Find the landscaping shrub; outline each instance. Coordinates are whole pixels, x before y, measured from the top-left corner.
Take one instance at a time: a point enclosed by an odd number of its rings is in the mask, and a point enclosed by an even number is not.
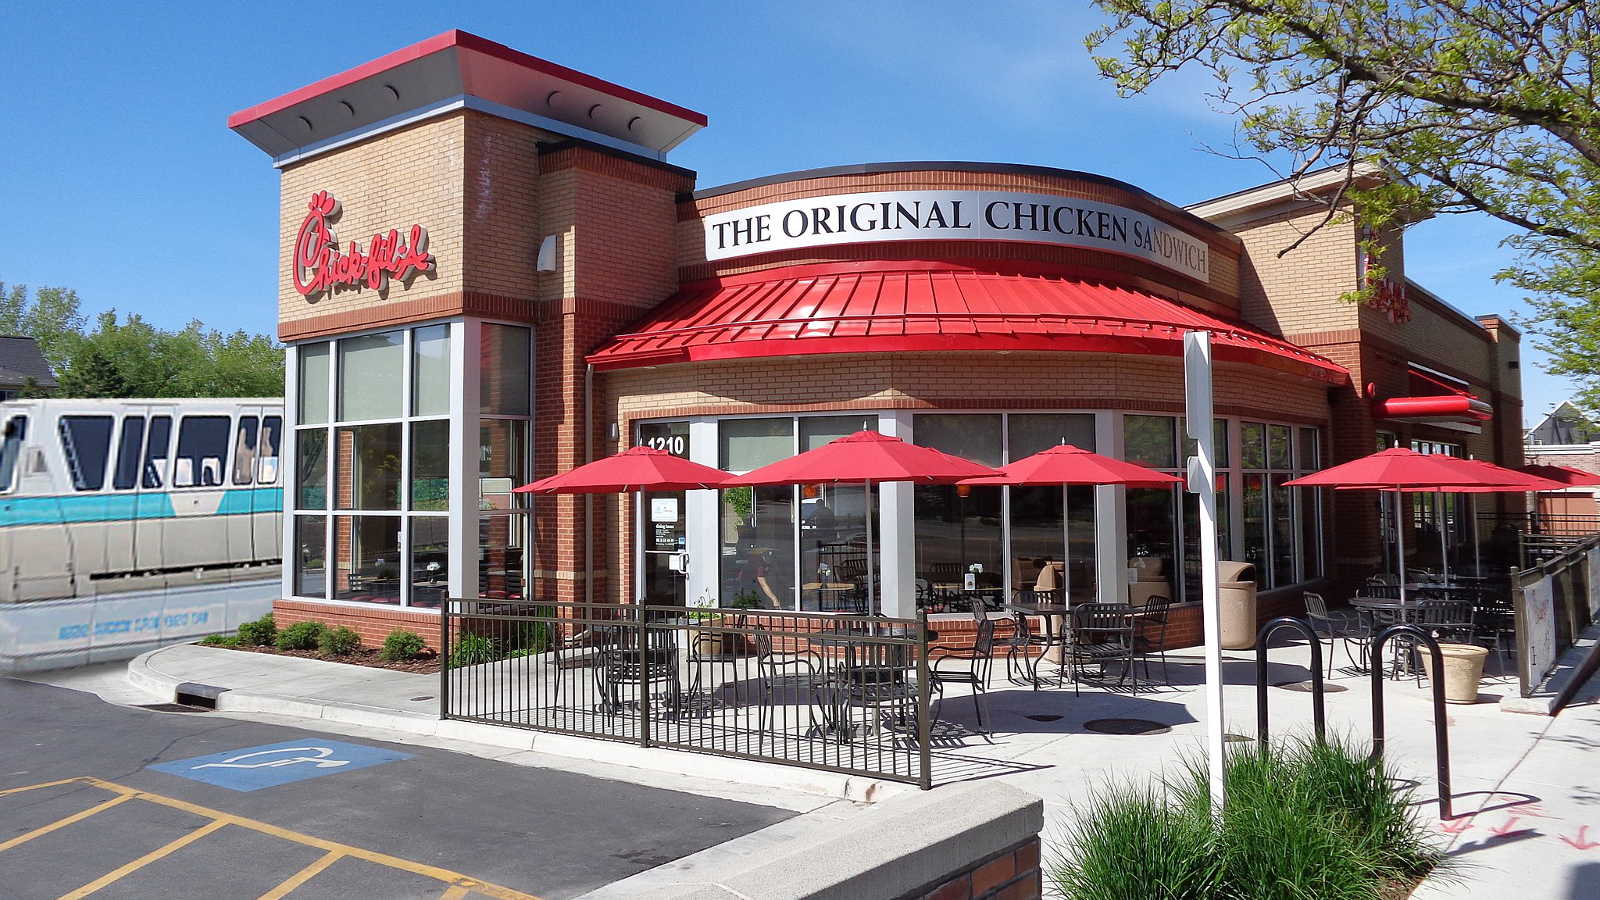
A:
[[[325,628],[323,623],[315,621],[305,621],[292,624],[278,632],[275,645],[279,650],[312,650],[318,648],[321,635]]]
[[[1386,767],[1347,742],[1303,740],[1230,749],[1227,767],[1227,804],[1220,822],[1210,816],[1208,770],[1205,760],[1187,760],[1179,778],[1165,785],[1109,786],[1080,808],[1063,858],[1052,864],[1050,877],[1067,900],[1245,900],[1372,900],[1399,885],[1408,886],[1441,861],[1412,810],[1409,789],[1397,789]]]
[[[331,656],[346,655],[352,653],[360,647],[360,635],[355,631],[347,627],[342,626],[335,628],[322,630],[318,638],[318,648],[323,656]]]
[[[455,647],[449,658],[449,666],[454,667],[477,665],[495,661],[499,656],[494,642],[485,636],[470,634],[460,634]]]
[[[426,646],[423,638],[415,632],[400,630],[394,630],[386,637],[380,654],[381,658],[387,661],[402,661],[414,659],[421,655]]]
[[[213,634],[202,638],[198,643],[203,646],[234,646],[240,643],[238,637],[229,635]]]
[[[239,625],[237,636],[237,644],[249,646],[266,646],[274,644],[278,635],[278,631],[273,614],[269,613],[259,619]]]

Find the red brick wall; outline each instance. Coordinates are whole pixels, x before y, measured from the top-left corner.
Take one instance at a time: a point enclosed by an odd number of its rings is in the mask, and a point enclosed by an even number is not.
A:
[[[297,622],[314,621],[351,628],[360,634],[362,647],[381,648],[386,637],[395,630],[411,631],[421,636],[429,648],[438,651],[440,642],[440,614],[431,611],[411,610],[375,605],[363,607],[282,599],[274,601],[273,612],[275,621],[280,629]]]
[[[1037,837],[980,862],[971,868],[955,875],[948,881],[929,890],[910,895],[903,900],[1036,900],[1043,896],[1040,841]]]

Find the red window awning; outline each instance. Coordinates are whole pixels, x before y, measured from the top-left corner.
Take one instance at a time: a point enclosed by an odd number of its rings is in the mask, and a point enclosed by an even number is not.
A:
[[[1412,396],[1392,398],[1374,401],[1374,414],[1380,418],[1418,422],[1452,421],[1472,424],[1489,420],[1493,414],[1490,406],[1453,379],[1411,365],[1408,370],[1408,381]]]
[[[1005,273],[914,262],[873,262],[790,267],[690,284],[626,333],[614,337],[586,358],[599,371],[672,363],[818,354],[936,351],[1062,351],[1181,356],[1185,331],[1211,330],[1215,359],[1254,364],[1334,384],[1348,383],[1348,371],[1332,361],[1247,326],[1138,289],[1054,274]]]

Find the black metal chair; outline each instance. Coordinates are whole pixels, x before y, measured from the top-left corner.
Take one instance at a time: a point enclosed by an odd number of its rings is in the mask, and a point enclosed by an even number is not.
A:
[[[1495,652],[1500,674],[1506,674],[1506,649],[1515,654],[1517,643],[1515,606],[1509,591],[1487,588],[1472,593],[1469,601],[1473,607],[1474,640]]]
[[[644,648],[638,646],[638,628],[623,625],[613,631],[614,639],[599,651],[599,663],[595,671],[602,711],[609,720],[626,702],[625,697],[637,689],[656,697],[658,686],[674,715],[681,709],[683,693],[680,677],[678,654],[673,631],[665,629],[646,629]]]
[[[1134,645],[1133,652],[1143,662],[1146,682],[1151,682],[1149,666],[1149,656],[1159,654],[1163,673],[1162,684],[1171,685],[1165,652],[1166,646],[1166,632],[1170,616],[1171,598],[1164,595],[1150,595],[1143,606],[1134,608],[1137,612],[1135,618]]]
[[[1418,601],[1412,619],[1413,623],[1441,643],[1474,643],[1473,609],[1469,601],[1462,600],[1449,600],[1430,599]],[[1410,647],[1414,654],[1425,652],[1419,641],[1401,636],[1400,640]],[[1423,671],[1420,665],[1415,666],[1416,683],[1420,686]]]
[[[1133,659],[1134,649],[1134,616],[1137,609],[1129,604],[1111,603],[1087,603],[1073,607],[1070,613],[1070,637],[1067,647],[1068,658],[1072,669],[1075,695],[1078,691],[1079,677],[1090,665],[1099,667],[1098,677],[1105,677],[1106,664],[1119,662],[1124,669],[1116,684],[1119,688],[1132,676],[1132,693],[1138,693],[1138,678]]]
[[[1012,634],[1006,639],[1007,649],[1007,681],[1019,685],[1027,684],[1037,691],[1040,686],[1037,669],[1039,659],[1048,646],[1060,646],[1063,641],[1054,641],[1046,634],[1035,634],[1025,613],[1014,611],[1012,615]],[[1014,591],[1014,602],[1020,605],[1040,605],[1059,604],[1063,602],[1059,592],[1042,592],[1029,589]],[[1046,616],[1043,627],[1049,628],[1052,617]],[[1023,677],[1017,676],[1016,669],[1020,665]]]
[[[1366,643],[1370,636],[1369,620],[1345,610],[1333,611],[1328,610],[1325,599],[1319,593],[1307,591],[1304,596],[1307,617],[1318,637],[1319,641],[1325,638],[1328,643],[1326,677],[1332,677],[1335,644],[1343,640],[1347,659],[1360,670],[1366,670]],[[1360,660],[1349,650],[1351,641],[1357,641],[1362,647]]]
[[[991,672],[995,645],[995,620],[989,619],[982,603],[974,603],[976,634],[974,644],[969,648],[938,648],[930,651],[929,675],[930,689],[936,694],[935,711],[942,707],[944,684],[962,684],[970,688],[980,732],[986,732],[980,698],[986,691]],[[936,711],[932,717],[937,722],[938,716]]]
[[[823,686],[823,667],[821,657],[813,652],[779,653],[775,647],[772,633],[761,632],[755,635],[757,673],[761,694],[758,712],[758,725],[759,741],[763,744],[770,727],[776,724],[778,707],[790,705],[786,701],[792,699],[807,704],[808,726],[814,729],[817,725],[816,712],[813,702]]]

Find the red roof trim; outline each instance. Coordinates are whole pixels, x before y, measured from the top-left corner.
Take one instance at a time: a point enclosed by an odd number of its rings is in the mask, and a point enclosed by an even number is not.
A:
[[[435,53],[454,48],[474,51],[572,82],[686,120],[703,127],[709,123],[705,115],[668,102],[525,53],[465,31],[450,30],[260,104],[232,114],[228,120],[228,127],[232,129],[284,110],[303,102],[348,86],[362,80]]]
[[[628,333],[617,336],[586,358],[599,371],[670,363],[822,354],[940,351],[1060,351],[1180,356],[1186,330],[1212,330],[1215,356],[1338,384],[1348,383],[1348,372],[1336,363],[1246,326],[1150,293],[1118,285],[1042,274],[1022,275],[923,262],[909,264],[877,262],[785,268],[691,283]]]

